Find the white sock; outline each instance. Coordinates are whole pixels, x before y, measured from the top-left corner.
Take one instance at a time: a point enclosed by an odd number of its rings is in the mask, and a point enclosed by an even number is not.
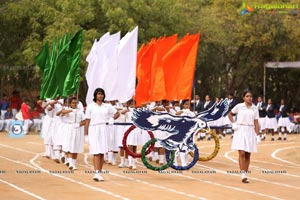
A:
[[[113,152],[108,152],[108,162],[111,163],[112,162]]]
[[[124,156],[122,157],[120,157],[120,161],[121,163],[119,164],[123,165],[124,163],[124,158],[125,160]]]
[[[128,165],[131,166],[132,166],[132,158],[133,160],[132,156],[128,156]]]
[[[159,155],[159,163],[164,163],[164,161],[165,155]]]
[[[282,133],[280,131],[279,133],[279,137],[282,137]]]
[[[284,138],[287,138],[287,133],[284,133]]]
[[[180,152],[181,165],[184,166],[186,166],[186,159],[185,161],[186,156],[185,153]]]
[[[132,167],[135,168],[136,168],[136,159],[134,158],[132,158]]]
[[[116,161],[117,153],[113,153],[112,158],[112,163],[116,163]]]
[[[72,159],[72,163],[74,167],[76,164],[77,159],[76,161],[76,159]]]
[[[155,161],[159,159],[158,156],[158,152],[154,152],[153,160]]]
[[[55,159],[59,159],[60,157],[60,151],[58,150],[54,150],[54,157]]]

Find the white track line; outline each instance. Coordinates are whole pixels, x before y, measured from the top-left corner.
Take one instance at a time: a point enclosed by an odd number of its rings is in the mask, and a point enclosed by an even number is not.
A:
[[[97,191],[110,195],[117,198],[125,200],[129,200],[130,199],[113,193],[109,191],[92,186],[84,183],[80,181],[77,181],[73,179],[57,174],[53,174],[36,164],[35,161],[39,156],[39,154],[35,154],[37,155],[31,159],[30,162],[33,165],[43,172],[48,173],[52,175],[74,183],[76,183],[83,186],[94,190]]]
[[[28,153],[33,154],[34,154],[35,156],[36,152],[34,152],[22,149],[15,147],[7,146],[9,145],[0,144],[0,146],[1,146],[15,150],[17,150]]]
[[[250,190],[243,189],[235,187],[222,184],[219,183],[206,180],[196,178],[191,176],[180,174],[171,174],[169,175],[180,176],[186,178],[195,180],[201,182],[218,186],[225,188],[242,192],[247,193],[253,194],[259,196],[266,197],[272,199],[279,200],[283,200],[280,198],[276,197],[261,193],[252,191]],[[140,164],[138,166],[145,167],[144,165]]]
[[[178,191],[178,189],[167,188],[167,187],[162,186],[154,184],[138,179],[121,175],[119,174],[110,172],[109,174],[115,176],[126,179],[140,183],[156,188],[162,189],[163,190],[167,190],[171,192],[172,192],[185,196],[202,200],[206,200],[207,199],[203,197],[199,197],[195,195],[186,193],[181,191]],[[88,155],[89,154],[85,154],[84,162],[85,162],[87,168],[92,168],[92,165],[89,164],[87,159]]]
[[[294,148],[299,148],[300,146],[294,146],[292,147],[288,147],[276,149],[271,155],[273,158],[282,162],[288,163],[289,164],[294,165],[299,167],[300,165],[286,160],[280,158],[276,156],[277,153],[283,150]]]
[[[296,168],[300,167],[300,166],[293,166],[284,164],[280,164],[271,162],[267,162],[259,160],[251,159],[251,162],[255,162],[267,164],[275,165],[283,167]]]
[[[38,154],[34,152],[29,152],[29,151],[18,148],[14,148],[12,149],[16,149],[16,150],[28,153],[34,153],[35,155],[35,157],[34,158],[30,160],[30,162],[33,166],[27,164],[22,162],[17,161],[1,156],[0,157],[10,161],[13,162],[24,165],[31,168],[35,169],[39,169],[41,171],[57,177],[62,178],[64,179],[78,184],[89,188],[94,190],[108,194],[113,196],[117,198],[120,198],[124,200],[128,200],[130,199],[121,196],[102,189],[97,188],[87,184],[83,183],[79,181],[74,180],[70,178],[62,176],[57,174],[53,174],[46,170],[40,167],[36,164],[35,165],[34,160],[39,156],[39,152]],[[0,144],[0,145],[5,147],[8,148],[12,148],[12,147],[5,145]],[[34,166],[36,167],[33,167]]]
[[[282,183],[271,181],[267,181],[263,179],[262,179],[251,177],[251,179],[256,180],[267,183],[277,185],[279,185],[295,189],[300,189],[300,187],[297,187]],[[233,152],[236,150],[233,150],[225,152],[225,157],[235,163],[239,163],[237,161],[229,156],[229,153]],[[298,177],[296,178],[300,177],[300,176],[292,174],[284,173],[283,173],[279,175],[284,175],[292,177]],[[259,170],[268,170],[254,165],[252,165],[249,167]],[[237,175],[235,174],[228,174],[231,175]]]
[[[45,199],[35,194],[24,189],[17,186],[2,179],[0,179],[0,183],[1,182],[10,186],[18,190],[31,196],[37,199],[44,200],[45,200]]]

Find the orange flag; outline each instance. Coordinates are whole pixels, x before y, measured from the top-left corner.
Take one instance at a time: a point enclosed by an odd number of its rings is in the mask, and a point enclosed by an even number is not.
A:
[[[164,55],[176,44],[177,40],[177,34],[174,34],[174,35],[167,37],[160,38],[155,44],[154,47],[154,53],[152,65],[151,76],[150,96],[149,100],[152,101],[156,101],[160,100],[165,99],[166,95],[165,84],[163,66],[162,60]]]
[[[194,75],[196,59],[199,41],[200,37],[200,33],[193,35],[187,35],[180,40],[163,58],[163,67],[165,83],[166,95],[166,99],[170,100],[191,99],[192,86]]]
[[[140,58],[138,58],[139,62],[137,64],[137,81],[138,83],[136,89],[135,98],[137,106],[141,105],[141,103],[145,102],[149,102],[149,96],[151,77],[151,71],[153,58],[154,52],[154,45],[156,41],[152,40],[145,48],[143,51],[145,52],[140,54],[142,54]]]

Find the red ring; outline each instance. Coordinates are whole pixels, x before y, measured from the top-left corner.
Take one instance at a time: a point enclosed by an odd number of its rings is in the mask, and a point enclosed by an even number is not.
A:
[[[139,158],[141,157],[141,153],[139,154],[140,153],[135,153],[130,150],[127,145],[127,139],[128,135],[132,132],[131,131],[135,129],[137,127],[134,125],[132,125],[124,134],[122,142],[124,150],[128,153],[127,154],[135,158],[137,157]],[[148,154],[154,149],[154,142],[148,149],[145,154],[147,155]],[[154,135],[151,131],[147,131],[150,136],[151,139],[154,139]]]

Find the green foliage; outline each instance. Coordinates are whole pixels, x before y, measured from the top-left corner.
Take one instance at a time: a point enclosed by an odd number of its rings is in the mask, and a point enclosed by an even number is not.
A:
[[[244,89],[251,88],[255,95],[261,94],[263,90],[263,66],[266,61],[293,61],[300,60],[300,9],[297,14],[279,14],[271,10],[255,9],[254,13],[240,14],[243,2],[235,0],[98,0],[20,0],[16,1],[6,0],[0,6],[0,73],[6,83],[18,88],[28,87],[39,90],[41,74],[40,70],[34,66],[34,58],[46,42],[52,43],[55,39],[62,38],[65,33],[76,33],[80,28],[84,29],[81,60],[81,77],[82,81],[80,94],[83,100],[86,94],[85,73],[87,65],[85,59],[89,52],[95,39],[99,39],[102,35],[108,31],[112,33],[119,31],[124,35],[138,24],[139,28],[139,45],[150,41],[152,37],[168,36],[176,33],[181,37],[188,33],[201,33],[196,73],[197,85],[196,90],[203,98],[206,93],[212,96],[224,96],[230,92],[239,97]],[[273,101],[278,102],[280,97],[287,97],[290,106],[299,107],[300,97],[300,73],[298,69],[292,70],[280,70],[268,69],[267,90],[267,96],[274,97]],[[32,66],[23,70],[15,66]],[[286,0],[285,3],[298,3],[294,0]],[[262,4],[270,1],[262,0]]]

